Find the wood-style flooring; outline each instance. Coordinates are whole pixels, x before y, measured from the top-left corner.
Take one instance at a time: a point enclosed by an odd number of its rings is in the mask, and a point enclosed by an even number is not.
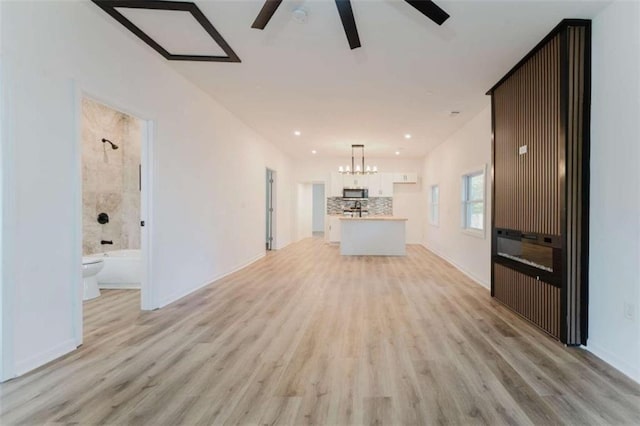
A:
[[[82,348],[23,377],[1,384],[0,424],[144,424],[148,425],[211,424],[421,424],[514,424],[523,425],[580,424],[640,424],[640,386],[584,350],[562,346],[490,298],[488,291],[421,246],[409,246],[407,257],[340,257],[339,248],[314,237],[292,245],[161,310],[141,313],[137,291],[104,291],[101,297],[85,304],[85,339]]]

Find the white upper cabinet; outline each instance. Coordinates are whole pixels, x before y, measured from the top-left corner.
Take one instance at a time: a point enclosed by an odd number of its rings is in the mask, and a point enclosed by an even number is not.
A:
[[[378,173],[369,176],[369,197],[393,197],[393,191],[394,173]]]
[[[369,187],[369,175],[343,175],[343,183],[344,187],[349,187],[353,188],[362,187]]]
[[[418,178],[417,173],[395,173],[394,176],[393,182],[396,183],[417,183]]]
[[[342,197],[343,193],[343,175],[337,172],[331,172],[330,192],[329,195],[331,197]]]
[[[328,197],[342,197],[343,193],[343,188],[356,188],[361,187],[368,188],[369,192],[369,197],[393,197],[393,187],[394,183],[412,184],[417,183],[418,179],[417,173],[400,173],[384,172],[368,175],[344,175],[337,172],[331,172],[331,178]]]

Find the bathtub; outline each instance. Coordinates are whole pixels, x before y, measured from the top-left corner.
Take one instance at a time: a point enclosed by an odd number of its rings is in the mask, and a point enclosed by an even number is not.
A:
[[[116,250],[92,255],[89,257],[95,257],[102,258],[104,263],[104,267],[96,276],[99,288],[108,289],[139,289],[141,281],[141,255],[140,250],[130,249],[125,249],[121,250]]]

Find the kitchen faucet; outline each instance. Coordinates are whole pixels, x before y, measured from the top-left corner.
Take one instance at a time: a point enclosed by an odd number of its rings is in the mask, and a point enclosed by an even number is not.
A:
[[[358,212],[359,217],[362,217],[362,209],[361,202],[359,201],[355,201],[354,207]]]

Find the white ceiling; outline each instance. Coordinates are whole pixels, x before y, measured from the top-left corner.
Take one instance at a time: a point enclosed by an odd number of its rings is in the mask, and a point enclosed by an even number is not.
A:
[[[264,31],[250,28],[262,6],[263,0],[197,0],[196,3],[241,59],[243,63],[187,62],[169,61],[170,65],[220,102],[258,132],[294,157],[309,158],[314,148],[323,157],[350,156],[352,143],[365,143],[367,157],[395,157],[394,152],[400,149],[401,157],[421,157],[471,119],[490,102],[485,92],[534,46],[563,18],[593,18],[609,1],[484,1],[435,0],[452,17],[439,27],[403,0],[351,0],[362,46],[350,51],[334,0],[284,0]],[[307,23],[301,24],[293,20],[292,11],[300,7],[308,13]],[[451,110],[462,111],[457,117],[448,115]],[[301,137],[294,136],[293,130],[301,131]],[[409,141],[404,138],[405,133],[413,134]]]

